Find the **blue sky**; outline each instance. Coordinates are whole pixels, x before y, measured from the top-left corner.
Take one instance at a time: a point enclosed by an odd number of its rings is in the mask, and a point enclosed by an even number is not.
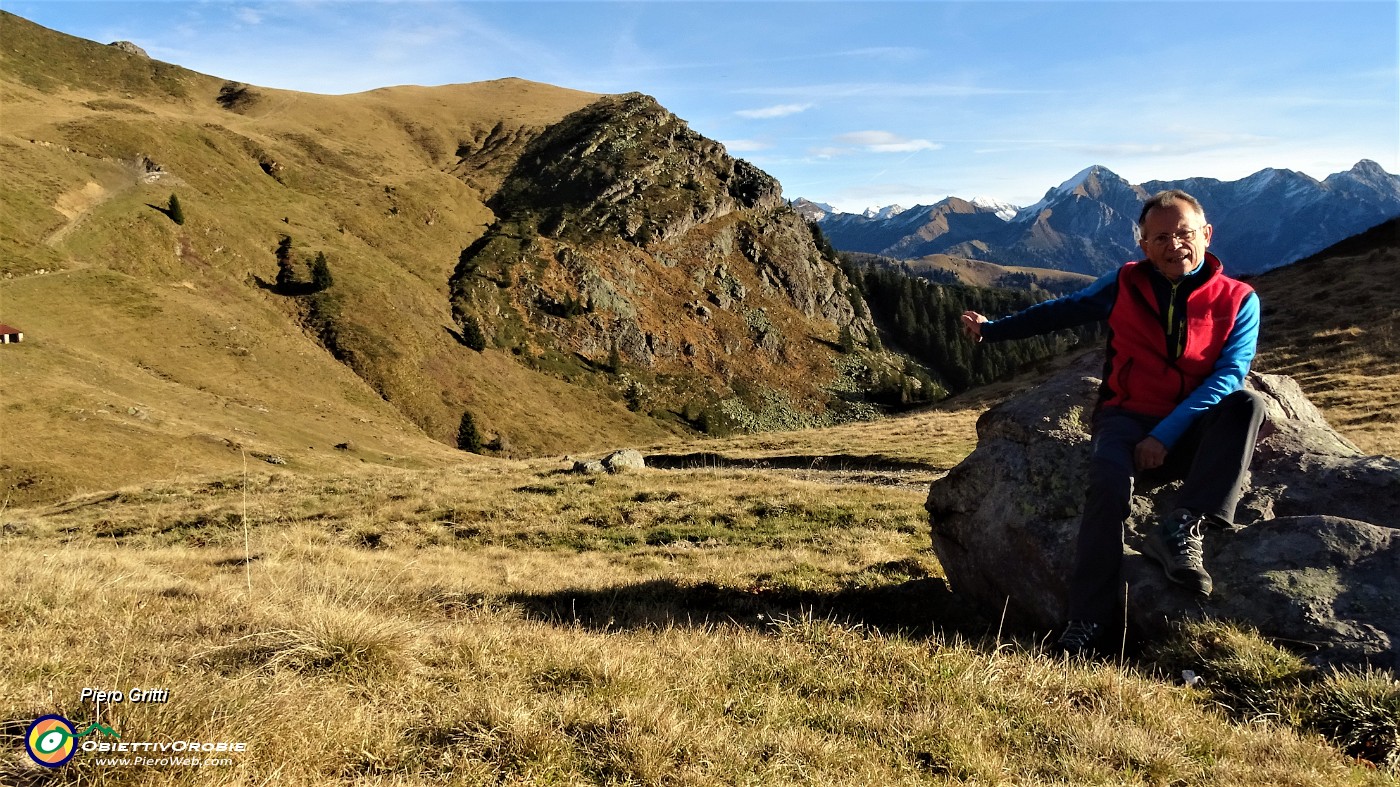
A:
[[[781,180],[787,198],[806,197],[850,211],[889,204],[929,204],[947,196],[988,197],[1025,205],[1090,165],[1101,164],[1133,182],[1203,176],[1232,181],[1268,166],[1298,170],[1319,179],[1368,157],[1400,173],[1400,3],[1340,0],[1279,2],[1000,2],[457,2],[285,0],[279,2],[0,0],[1,8],[60,31],[105,43],[129,39],[157,58],[212,75],[270,87],[337,94],[402,84],[439,85],[514,76],[586,91],[649,93],[695,128]]]

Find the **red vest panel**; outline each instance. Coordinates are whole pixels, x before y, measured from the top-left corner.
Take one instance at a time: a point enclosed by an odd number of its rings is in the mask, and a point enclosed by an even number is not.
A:
[[[1243,301],[1253,290],[1250,286],[1222,274],[1220,261],[1208,253],[1205,264],[1210,272],[1209,279],[1188,295],[1185,341],[1181,355],[1174,360],[1150,279],[1151,263],[1146,261],[1130,262],[1121,267],[1117,280],[1118,292],[1108,322],[1111,332],[1103,404],[1156,417],[1165,417],[1212,373]]]

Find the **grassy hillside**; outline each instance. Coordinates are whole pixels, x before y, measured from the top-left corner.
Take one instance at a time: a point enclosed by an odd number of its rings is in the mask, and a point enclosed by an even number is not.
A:
[[[496,457],[533,456],[655,442],[700,428],[723,431],[823,422],[872,414],[861,390],[904,372],[904,363],[870,346],[874,328],[838,267],[817,248],[808,227],[780,201],[778,184],[642,95],[609,98],[511,79],[472,85],[388,88],[350,96],[319,96],[234,83],[57,33],[4,13],[0,81],[7,117],[0,135],[0,164],[15,176],[0,182],[0,318],[23,329],[31,342],[0,357],[14,448],[0,460],[0,474],[15,501],[44,500],[168,474],[151,463],[165,442],[196,443],[174,466],[202,472],[225,471],[248,451],[312,467],[357,462],[448,462],[467,415]],[[117,407],[147,413],[127,453],[79,419]],[[333,287],[311,286],[310,264],[323,258]],[[72,448],[57,460],[41,447],[56,438]],[[326,454],[325,447],[348,443],[360,450]],[[222,404],[249,401],[247,413]]]
[[[1400,275],[1400,220],[1392,220],[1309,258],[1249,279],[1260,295],[1263,313],[1257,370],[1294,377],[1325,414],[1331,424],[1366,452],[1395,456],[1400,442],[1400,306],[1393,297],[1394,283]]]
[[[46,499],[187,471],[226,471],[242,462],[240,449],[314,467],[362,461],[400,463],[459,461],[449,449],[464,410],[471,409],[488,441],[508,433],[510,450],[527,454],[657,440],[668,431],[627,409],[614,391],[570,384],[498,350],[470,351],[453,338],[447,284],[460,254],[493,220],[481,192],[497,185],[526,137],[597,96],[514,80],[437,88],[392,88],[336,98],[241,86],[53,32],[4,13],[0,71],[6,119],[0,134],[0,162],[11,175],[0,182],[0,318],[25,330],[27,342],[0,355],[7,423],[1,470],[11,500]],[[336,282],[316,307],[336,317],[338,347],[327,347],[306,299],[278,293],[276,250],[286,236],[299,266],[324,253]],[[163,210],[177,194],[187,220],[177,226]]]
[[[938,281],[945,280],[977,287],[994,287],[1024,289],[1039,288],[1055,295],[1065,294],[1086,286],[1094,280],[1091,276],[1046,268],[1010,266],[940,254],[899,262],[911,273]]]

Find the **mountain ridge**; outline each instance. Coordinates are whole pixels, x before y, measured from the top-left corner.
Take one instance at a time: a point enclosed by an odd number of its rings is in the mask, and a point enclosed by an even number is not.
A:
[[[1400,214],[1400,176],[1390,174],[1375,162],[1365,158],[1346,171],[1335,173],[1320,181],[1294,171],[1270,168],[1232,182],[1200,177],[1170,181],[1152,180],[1135,186],[1101,165],[1090,166],[1050,190],[1036,203],[1019,209],[1005,224],[964,222],[973,237],[948,233],[936,207],[964,202],[991,216],[996,213],[989,207],[951,197],[924,211],[918,226],[909,225],[908,211],[893,219],[875,220],[860,214],[827,213],[816,219],[836,248],[908,259],[939,253],[1002,264],[1050,268],[1098,276],[1140,255],[1132,233],[1142,201],[1157,191],[1179,187],[1200,199],[1216,232],[1213,247],[1234,273],[1256,273],[1292,262]]]

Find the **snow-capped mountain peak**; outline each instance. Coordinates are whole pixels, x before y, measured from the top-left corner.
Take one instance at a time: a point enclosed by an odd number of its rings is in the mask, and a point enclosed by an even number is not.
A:
[[[1095,178],[1107,174],[1116,178],[1117,176],[1105,167],[1096,164],[1086,168],[1059,185],[1047,191],[1044,197],[1036,203],[1019,210],[1013,219],[1017,221],[1026,221],[1033,220],[1042,209],[1050,205],[1058,199],[1066,196],[1087,185]]]
[[[907,209],[897,204],[890,205],[878,208],[872,207],[866,209],[861,215],[868,219],[877,220],[882,220],[889,219],[902,213]]]
[[[803,198],[797,198],[790,203],[793,208],[808,221],[820,221],[828,216],[839,212],[832,205],[813,201]]]
[[[1004,221],[1009,221],[1016,216],[1020,209],[1018,206],[1007,202],[988,197],[977,196],[971,199],[970,203],[976,207],[994,211],[996,216]]]
[[[1060,193],[1068,193],[1087,183],[1092,176],[1099,173],[1103,168],[1099,165],[1092,165],[1078,173],[1058,186],[1052,191]]]

